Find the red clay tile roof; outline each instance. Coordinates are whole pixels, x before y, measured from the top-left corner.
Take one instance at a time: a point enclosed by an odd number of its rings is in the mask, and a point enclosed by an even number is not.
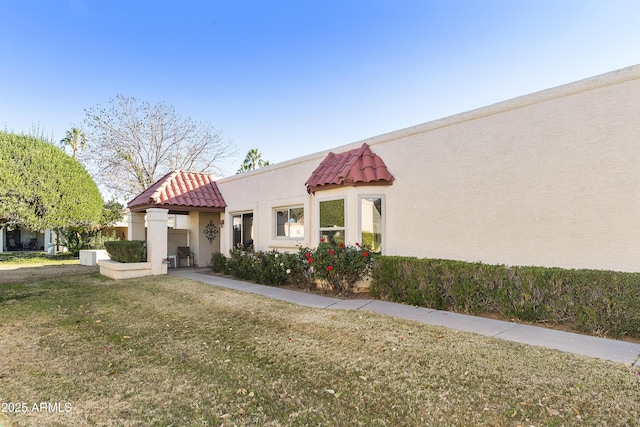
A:
[[[173,212],[204,211],[222,212],[226,206],[225,202],[212,176],[207,174],[187,172],[176,170],[167,174],[128,203],[127,207],[133,212],[141,212],[149,208],[166,208]]]
[[[382,159],[371,151],[368,145],[365,142],[360,148],[337,154],[330,152],[327,156],[314,171],[311,176],[306,182],[307,189],[309,193],[314,193],[318,190],[346,186],[373,185],[391,185],[394,178],[389,172],[385,164]]]

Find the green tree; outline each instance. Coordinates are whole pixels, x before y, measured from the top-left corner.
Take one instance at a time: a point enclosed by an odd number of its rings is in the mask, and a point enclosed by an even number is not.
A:
[[[85,149],[87,144],[87,139],[85,133],[80,129],[72,126],[71,130],[67,131],[65,137],[59,143],[64,147],[69,146],[72,150],[72,157],[75,158],[78,151],[78,149]]]
[[[264,161],[260,152],[256,149],[250,149],[247,154],[243,163],[238,170],[237,173],[241,173],[246,172],[270,165],[270,161]]]
[[[49,228],[58,230],[67,229],[87,230],[98,226],[102,215],[103,201],[97,186],[83,166],[77,161],[55,146],[36,137],[0,132],[0,221],[33,230],[43,230]]]
[[[110,200],[104,204],[102,211],[102,215],[100,223],[100,227],[103,228],[111,226],[122,220],[124,215],[123,213],[124,205],[114,200]]]

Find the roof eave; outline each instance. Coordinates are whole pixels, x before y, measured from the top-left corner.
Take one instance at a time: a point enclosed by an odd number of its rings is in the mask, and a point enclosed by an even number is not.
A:
[[[380,186],[389,186],[393,184],[394,178],[388,180],[380,180],[368,182],[341,183],[335,184],[327,184],[311,186],[312,185],[307,185],[307,192],[310,194],[314,194],[318,191],[330,190],[331,189],[349,187]]]

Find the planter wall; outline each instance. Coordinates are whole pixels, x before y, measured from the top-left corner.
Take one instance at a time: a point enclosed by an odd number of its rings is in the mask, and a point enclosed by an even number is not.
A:
[[[152,275],[152,268],[150,262],[130,263],[124,263],[108,260],[102,260],[99,262],[100,268],[100,274],[116,280],[142,277]],[[167,265],[162,263],[162,272],[159,274],[167,274]]]
[[[109,260],[110,258],[106,251],[107,250],[80,250],[79,255],[80,265],[89,266],[94,266],[98,264],[98,261],[105,260]]]

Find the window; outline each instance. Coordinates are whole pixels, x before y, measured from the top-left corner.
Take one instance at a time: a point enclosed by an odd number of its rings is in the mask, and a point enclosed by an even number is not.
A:
[[[232,215],[233,229],[233,246],[234,248],[242,245],[242,247],[247,248],[253,244],[253,213],[243,213],[243,214]]]
[[[361,242],[363,246],[368,248],[374,252],[378,253],[382,253],[383,229],[383,202],[381,197],[363,197],[361,200]]]
[[[304,208],[300,206],[301,207],[280,208],[275,210],[276,233],[276,237],[299,238],[304,238]]]
[[[320,239],[323,239],[328,242],[337,244],[345,242],[345,204],[344,199],[338,199],[334,200],[319,201],[319,215],[320,219],[319,223],[320,227]]]

